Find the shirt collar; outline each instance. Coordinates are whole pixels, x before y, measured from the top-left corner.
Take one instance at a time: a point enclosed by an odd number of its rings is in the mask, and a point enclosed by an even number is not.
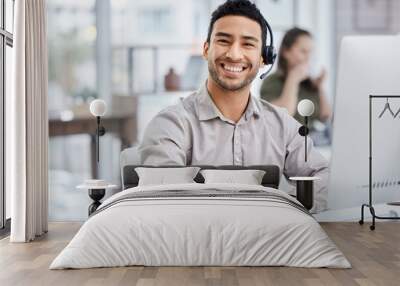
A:
[[[244,115],[245,115],[245,119],[247,120],[251,118],[251,116],[255,116],[257,119],[260,115],[260,109],[256,102],[256,99],[250,94],[249,102]]]
[[[207,89],[206,84],[205,84],[198,90],[197,94],[198,112],[198,116],[200,121],[212,119],[220,117],[223,120],[227,120],[221,113],[213,101]],[[256,99],[250,95],[249,101],[248,105],[244,114],[246,121],[253,115],[258,117],[260,115],[260,111],[259,107],[256,103]]]
[[[210,96],[207,89],[206,84],[205,84],[197,91],[198,114],[199,120],[204,121],[202,120],[207,120],[219,117],[222,115],[218,109],[215,105]]]

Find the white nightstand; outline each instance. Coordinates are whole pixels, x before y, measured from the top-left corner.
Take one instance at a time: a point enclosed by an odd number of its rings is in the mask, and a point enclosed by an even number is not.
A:
[[[88,213],[89,217],[93,212],[95,212],[97,209],[101,204],[100,200],[104,197],[106,189],[113,189],[118,187],[117,185],[111,184],[108,183],[102,180],[98,180],[102,182],[95,184],[91,184],[84,182],[86,183],[77,186],[78,189],[87,189],[89,197],[93,200],[93,202],[88,208]]]

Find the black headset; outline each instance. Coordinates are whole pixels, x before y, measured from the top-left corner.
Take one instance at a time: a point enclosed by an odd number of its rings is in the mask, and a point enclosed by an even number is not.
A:
[[[271,70],[275,61],[277,54],[273,44],[273,35],[272,30],[268,22],[266,20],[265,22],[265,26],[266,24],[267,31],[270,37],[270,44],[263,47],[262,51],[262,55],[263,61],[265,65],[270,65],[269,69],[265,72],[266,73],[261,74],[260,79],[264,79],[265,77]]]

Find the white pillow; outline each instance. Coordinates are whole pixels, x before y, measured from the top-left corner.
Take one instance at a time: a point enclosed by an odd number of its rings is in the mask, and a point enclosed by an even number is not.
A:
[[[257,185],[261,185],[264,176],[266,172],[261,170],[225,170],[211,169],[201,170],[200,172],[204,178],[206,183],[231,183],[244,184]]]
[[[195,183],[193,179],[195,178],[200,169],[199,167],[181,167],[161,168],[153,167],[155,168],[140,167],[136,167],[135,170],[139,177],[138,186],[153,185],[177,184],[190,183]]]

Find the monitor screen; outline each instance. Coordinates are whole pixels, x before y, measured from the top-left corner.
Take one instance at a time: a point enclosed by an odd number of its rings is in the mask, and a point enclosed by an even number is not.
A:
[[[330,169],[329,192],[328,204],[330,209],[339,209],[355,207],[368,202],[369,172],[369,95],[400,95],[400,36],[351,36],[344,38],[341,45],[338,70],[336,95],[334,105],[332,152]],[[400,109],[400,98],[377,98],[372,100],[372,110],[371,114],[372,126],[372,171],[373,203],[384,203],[394,200],[400,201],[400,111],[395,119],[388,109],[379,117],[388,101],[394,114]]]

